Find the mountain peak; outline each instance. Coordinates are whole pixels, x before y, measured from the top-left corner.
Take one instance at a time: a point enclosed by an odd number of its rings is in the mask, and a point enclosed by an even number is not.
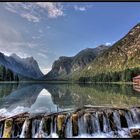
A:
[[[25,61],[31,62],[36,61],[33,57],[32,55],[31,57],[24,58],[27,60]]]
[[[21,59],[16,53],[12,53],[10,56],[16,59]]]
[[[60,58],[53,63],[52,70],[43,78],[46,79],[52,79],[50,80],[54,79],[61,78],[59,79],[66,77],[76,71],[82,70],[82,69],[92,61],[101,53],[107,49],[108,48],[104,46],[106,45],[102,46],[102,48],[98,49],[100,48],[87,48],[81,51],[74,56],[72,57],[61,56]]]
[[[112,45],[108,45],[102,44],[98,46],[95,48],[105,49],[103,48],[109,47]]]
[[[21,58],[21,57],[14,53],[9,56],[6,56],[2,53],[0,53],[0,58],[1,56],[0,63],[1,64],[6,67],[10,69],[14,72],[27,77],[32,78],[36,78],[34,77],[38,78],[43,76],[42,72],[41,72],[37,62],[32,56],[30,57],[25,58]]]

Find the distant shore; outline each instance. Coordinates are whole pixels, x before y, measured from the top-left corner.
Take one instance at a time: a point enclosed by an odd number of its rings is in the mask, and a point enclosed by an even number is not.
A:
[[[117,82],[86,82],[72,81],[0,81],[0,83],[42,83],[57,84],[118,84],[122,85],[125,84],[129,85],[133,85],[133,82],[121,82],[123,81]]]

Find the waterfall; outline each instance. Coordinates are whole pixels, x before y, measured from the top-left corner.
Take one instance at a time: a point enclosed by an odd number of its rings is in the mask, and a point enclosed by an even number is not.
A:
[[[3,131],[3,127],[4,127],[3,123],[0,123],[0,138],[2,138]]]
[[[96,133],[100,133],[100,126],[99,121],[98,112],[94,113],[92,115],[92,120],[93,132]]]
[[[51,117],[51,134],[54,133],[56,133],[56,117]]]
[[[50,129],[51,129],[50,132],[50,136],[49,134],[48,138],[58,138],[57,134],[56,133],[56,129],[57,125],[56,121],[56,117],[54,116],[55,117],[51,117],[51,122],[50,126],[51,124]]]
[[[69,118],[66,124],[66,137],[68,138],[72,138],[72,123],[71,118]]]
[[[38,117],[36,118],[27,118],[22,120],[13,118],[13,125],[12,129],[9,129],[9,134],[11,134],[11,138],[19,138],[17,137],[24,138],[72,138],[77,137],[86,138],[103,138],[105,137],[116,138],[133,137],[132,133],[138,135],[139,135],[140,124],[139,111],[134,108],[130,110],[119,109],[121,110],[116,109],[112,110],[111,109],[107,110],[92,110],[88,110],[84,112],[82,111],[71,113],[58,114],[46,116],[42,117],[42,119]],[[3,136],[3,132],[8,129],[7,126],[7,119],[5,122],[5,120],[0,122],[0,138],[4,137]],[[23,120],[25,120],[24,122],[23,124]]]
[[[14,124],[12,128],[12,138],[16,138],[19,137],[20,133],[19,129],[18,129],[16,124]],[[15,131],[16,129],[16,135],[15,133],[14,129]]]
[[[104,114],[103,117],[103,131],[106,132],[110,132],[111,130],[108,118],[106,114]]]
[[[125,117],[127,121],[128,127],[132,127],[134,124],[132,119],[131,112],[129,111],[125,113]]]
[[[140,122],[137,110],[135,109],[137,108],[132,108],[131,110],[133,121],[136,125],[137,124],[140,123]]]
[[[114,122],[118,130],[121,130],[121,125],[120,116],[117,110],[116,110],[114,111],[113,112],[113,116]]]
[[[32,138],[35,138],[35,134],[39,131],[39,127],[41,120],[35,119],[32,123]]]
[[[86,134],[86,129],[83,116],[82,116],[78,118],[78,121],[79,133],[78,132],[79,135]]]
[[[42,120],[40,122],[38,131],[35,135],[35,138],[44,138],[48,136],[43,132],[42,127],[43,129],[44,119],[43,117]]]
[[[100,133],[100,128],[99,119],[98,112],[96,112],[96,116],[95,123],[96,124],[97,132]]]
[[[24,122],[22,129],[22,131],[20,135],[20,138],[26,138],[26,135],[28,127],[28,121],[30,120],[26,119]]]

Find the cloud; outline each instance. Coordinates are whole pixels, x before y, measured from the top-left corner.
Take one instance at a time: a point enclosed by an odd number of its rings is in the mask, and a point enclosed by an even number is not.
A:
[[[40,52],[36,54],[38,54],[38,55],[44,58],[47,58],[46,54]]]
[[[42,3],[44,2],[38,2],[36,3],[39,7],[43,8],[48,11],[48,17],[53,18],[55,18],[60,16],[64,16],[63,7],[63,5],[61,3],[47,2]]]
[[[43,44],[40,44],[33,42],[25,40],[23,36],[21,31],[19,31],[12,26],[11,27],[8,23],[6,24],[5,22],[1,22],[0,25],[0,52],[2,52],[8,55],[10,55],[12,53],[16,53],[22,57],[28,56],[32,55],[29,53],[33,51],[29,51],[35,49],[39,46]],[[36,51],[37,53],[37,50]]]
[[[83,7],[74,6],[74,9],[77,11],[86,11],[86,7],[82,6]]]
[[[56,2],[58,3],[52,2],[36,2],[32,3],[28,2],[29,3],[23,2],[17,2],[13,3],[7,2],[5,5],[5,9],[9,11],[10,12],[15,13],[21,16],[21,17],[26,19],[31,22],[38,22],[42,19],[46,17],[46,14],[43,14],[47,12],[48,19],[49,18],[55,18],[60,17],[65,15],[64,12],[63,6],[62,3]]]
[[[35,40],[40,39],[42,37],[40,36],[32,36],[32,39]]]
[[[108,46],[112,45],[112,43],[108,42],[106,42],[105,45]]]
[[[39,22],[40,19],[37,17],[31,14],[27,13],[25,14],[21,14],[22,17],[27,19],[29,21],[35,22]]]
[[[88,5],[84,6],[79,6],[75,5],[74,8],[76,11],[82,11],[82,12],[87,10],[88,9],[92,7]]]

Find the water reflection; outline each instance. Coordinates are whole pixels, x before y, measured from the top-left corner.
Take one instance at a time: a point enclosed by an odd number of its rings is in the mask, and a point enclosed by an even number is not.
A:
[[[14,89],[10,88],[13,87],[11,83],[10,85],[8,84],[6,85],[9,85],[5,87],[5,86],[1,88],[7,89],[9,88],[13,89],[11,90],[12,91],[8,90],[9,91],[11,92],[7,92],[7,91],[6,89],[5,95],[8,95],[6,96],[1,99],[1,104],[0,102],[1,107],[12,108],[14,108],[18,106],[30,107],[35,101],[38,95],[42,89],[43,88],[39,85],[17,85],[17,88],[13,90]]]
[[[37,109],[38,109],[38,113],[40,111],[41,112],[45,111],[46,112],[57,112],[58,110],[58,109],[57,105],[54,104],[52,100],[52,95],[45,89],[43,89],[39,94],[36,100],[32,106],[31,107],[31,111],[33,111]]]
[[[14,84],[10,83],[12,84],[0,84],[0,98],[1,96],[0,104],[0,108],[6,108],[9,110],[15,109],[17,107],[22,107],[30,109],[30,111],[39,110],[37,111],[55,112],[59,110],[71,108],[77,108],[89,104],[97,106],[118,106],[122,107],[135,106],[140,105],[140,95],[137,91],[133,90],[133,86],[131,85],[126,85],[104,84],[94,84],[90,85],[88,84],[84,85],[72,84],[23,84]]]

